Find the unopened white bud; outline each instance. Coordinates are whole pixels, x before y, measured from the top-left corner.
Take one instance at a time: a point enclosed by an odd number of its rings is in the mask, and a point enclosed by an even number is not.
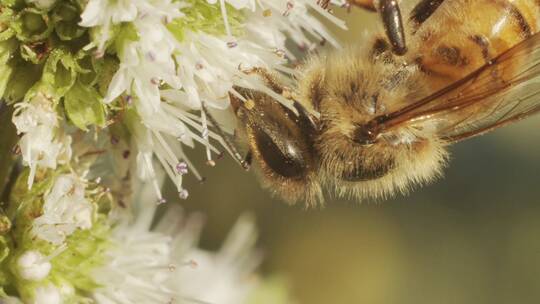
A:
[[[51,265],[47,259],[40,253],[37,251],[31,250],[24,253],[24,254],[19,257],[17,261],[18,271],[20,275],[23,279],[34,281],[39,281],[47,277],[51,269]]]

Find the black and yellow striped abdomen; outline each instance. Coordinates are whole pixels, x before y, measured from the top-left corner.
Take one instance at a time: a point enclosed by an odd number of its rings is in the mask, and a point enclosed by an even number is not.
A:
[[[419,67],[429,76],[428,81],[435,90],[462,78],[499,55],[513,46],[539,31],[540,17],[540,0],[446,0],[434,14],[417,29],[410,28],[410,45],[409,60],[418,63]]]

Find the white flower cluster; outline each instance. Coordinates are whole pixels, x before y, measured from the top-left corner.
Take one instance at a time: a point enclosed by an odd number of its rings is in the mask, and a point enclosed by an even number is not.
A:
[[[66,237],[72,234],[77,228],[82,229],[87,229],[91,228],[94,209],[93,205],[85,198],[85,186],[83,181],[79,180],[79,177],[74,174],[66,174],[58,177],[50,192],[44,197],[43,214],[34,220],[32,229],[34,235],[38,238],[49,242],[55,245],[59,245],[63,243]]]
[[[94,268],[90,278],[99,285],[89,296],[97,303],[111,304],[118,303],[215,303],[232,304],[243,303],[259,284],[253,275],[253,270],[259,265],[260,255],[253,251],[256,235],[253,220],[248,216],[242,217],[235,226],[220,251],[215,253],[196,248],[198,236],[202,227],[202,221],[200,216],[183,217],[179,206],[170,208],[164,217],[160,219],[156,227],[151,229],[157,206],[155,203],[156,195],[151,184],[138,184],[137,201],[135,205],[139,211],[132,217],[126,214],[113,230],[104,253],[104,263]],[[92,206],[84,199],[84,187],[71,175],[63,175],[58,178],[52,190],[45,198],[44,214],[36,220],[34,232],[37,237],[58,245],[52,253],[45,255],[36,250],[27,250],[17,258],[15,268],[18,276],[27,281],[35,282],[32,304],[61,304],[74,295],[76,291],[69,281],[50,281],[50,275],[54,268],[50,261],[66,250],[65,237],[70,235],[75,229],[89,229],[91,225],[90,219]],[[22,303],[18,298],[0,298],[0,303]]]
[[[218,111],[228,108],[228,92],[234,93],[233,85],[254,88],[276,96],[254,76],[244,74],[243,70],[253,67],[260,67],[292,73],[285,65],[284,55],[294,60],[294,55],[285,46],[287,37],[308,50],[315,44],[312,40],[326,40],[337,46],[336,42],[317,18],[309,10],[315,11],[344,27],[342,23],[333,17],[313,0],[288,1],[284,0],[219,0],[226,30],[226,35],[218,36],[194,30],[185,30],[183,41],[178,41],[166,26],[174,19],[183,18],[185,11],[190,9],[190,3],[182,1],[159,0],[145,1],[90,0],[82,16],[81,26],[99,27],[101,33],[97,47],[98,54],[102,54],[111,36],[111,26],[123,22],[132,22],[140,35],[136,41],[125,40],[119,49],[120,67],[110,84],[105,101],[110,102],[121,95],[134,104],[142,122],[133,126],[138,150],[139,177],[155,180],[156,173],[152,161],[154,155],[177,187],[181,198],[185,198],[189,194],[182,186],[182,178],[188,166],[197,178],[201,178],[186,158],[181,145],[193,146],[194,141],[206,145],[208,163],[213,164],[212,153],[221,153],[211,140],[223,145],[223,139],[217,134],[208,130],[208,116],[203,109],[207,107],[217,116],[224,116]],[[244,35],[233,38],[227,15],[226,3],[245,14]],[[193,110],[200,111],[200,116],[192,114]],[[218,2],[209,0],[210,5]],[[284,100],[280,95],[275,97]]]
[[[13,117],[13,122],[17,129],[18,134],[22,135],[18,147],[20,148],[24,164],[30,167],[30,174],[28,180],[29,189],[32,186],[36,172],[38,166],[45,168],[55,169],[58,164],[64,164],[70,160],[71,156],[71,137],[67,136],[58,128],[59,124],[56,112],[53,109],[51,101],[42,94],[38,94],[29,102],[23,102],[16,105],[17,108]]]

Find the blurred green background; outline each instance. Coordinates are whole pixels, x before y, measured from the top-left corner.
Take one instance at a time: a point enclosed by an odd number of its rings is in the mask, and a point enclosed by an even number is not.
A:
[[[539,139],[540,117],[536,117],[451,147],[452,159],[443,179],[413,192],[407,197],[397,197],[384,202],[356,202],[330,198],[324,209],[304,210],[302,206],[287,206],[261,189],[253,173],[246,173],[230,159],[221,160],[215,168],[201,168],[208,179],[203,186],[189,179],[190,199],[181,203],[188,211],[201,211],[208,216],[202,240],[202,247],[216,249],[240,214],[250,210],[256,215],[260,234],[260,246],[267,256],[261,270],[267,274],[281,273],[287,277],[293,295],[300,304],[359,303],[380,304],[401,303],[475,303],[540,303],[540,143]],[[348,15],[341,11],[337,13],[347,21],[351,32],[335,31],[343,41],[359,41],[361,32],[379,22],[374,16],[356,11]],[[203,153],[193,153],[194,158],[201,157]],[[198,164],[204,163],[204,159],[194,159]]]

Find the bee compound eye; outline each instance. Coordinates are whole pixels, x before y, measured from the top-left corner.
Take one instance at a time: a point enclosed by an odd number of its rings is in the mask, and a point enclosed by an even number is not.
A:
[[[308,168],[304,153],[297,143],[291,140],[278,138],[268,135],[263,129],[256,129],[253,134],[261,160],[264,162],[266,167],[275,173],[283,177],[290,178],[301,178],[305,176]]]

